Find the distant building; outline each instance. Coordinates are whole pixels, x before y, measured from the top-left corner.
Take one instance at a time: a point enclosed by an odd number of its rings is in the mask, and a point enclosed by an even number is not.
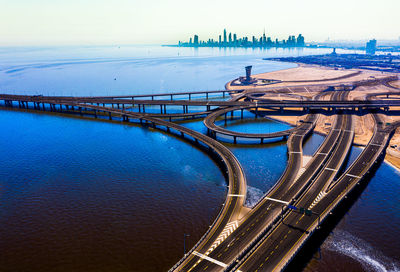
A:
[[[300,33],[297,38],[293,35],[289,36],[287,40],[283,40],[279,41],[278,39],[272,40],[271,37],[267,37],[264,30],[263,36],[253,36],[249,37],[245,36],[241,38],[235,33],[229,32],[229,34],[225,28],[222,34],[218,36],[217,40],[210,38],[207,40],[200,40],[198,35],[194,35],[194,36],[190,38],[189,42],[185,42],[179,41],[178,45],[185,47],[247,47],[260,48],[283,47],[305,47],[304,37]]]
[[[299,34],[297,38],[297,46],[302,47],[306,46],[305,45],[305,41],[304,36],[301,35],[303,34]]]
[[[373,55],[375,54],[376,50],[376,46],[377,42],[376,39],[375,39],[368,41],[366,44],[366,54]]]
[[[226,29],[224,29],[224,34],[223,32],[224,38],[223,36],[224,41],[223,39],[225,45],[227,41],[227,36]]]

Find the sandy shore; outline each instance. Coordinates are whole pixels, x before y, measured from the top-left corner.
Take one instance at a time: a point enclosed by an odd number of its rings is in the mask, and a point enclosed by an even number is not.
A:
[[[386,77],[394,74],[367,70],[355,69],[337,69],[313,65],[309,65],[299,64],[298,67],[266,73],[254,75],[253,77],[260,79],[271,79],[283,81],[281,83],[264,86],[231,86],[229,82],[225,85],[228,90],[245,90],[245,92],[265,92],[265,98],[281,100],[284,99],[296,99],[278,95],[283,92],[290,95],[300,95],[306,98],[311,98],[325,89],[330,85],[349,84],[356,81]],[[374,122],[371,115],[365,115],[363,116],[354,116],[354,123],[355,133],[354,144],[360,146],[365,146],[369,141],[373,134]],[[400,129],[398,129],[392,138],[388,147],[385,161],[389,163],[400,172]],[[364,99],[367,94],[374,93],[396,92],[396,90],[382,85],[376,86],[361,86],[351,91],[348,100],[360,99]],[[321,115],[315,128],[315,132],[326,135],[329,131],[333,121],[333,117]],[[270,118],[293,125],[295,125],[305,116],[269,116]],[[390,116],[382,115],[384,121],[389,123],[400,120],[400,116]],[[400,87],[400,81],[391,82],[391,85]],[[323,99],[329,99],[328,96]]]

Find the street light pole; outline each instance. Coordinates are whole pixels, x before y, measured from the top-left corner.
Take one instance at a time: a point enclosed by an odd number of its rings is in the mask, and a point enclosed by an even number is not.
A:
[[[184,255],[186,255],[186,237],[189,237],[191,235],[187,234],[184,233]]]

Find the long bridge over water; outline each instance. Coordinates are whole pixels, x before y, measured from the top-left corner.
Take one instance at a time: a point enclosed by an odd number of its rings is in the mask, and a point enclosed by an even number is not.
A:
[[[369,174],[383,158],[387,145],[396,128],[400,126],[400,122],[385,123],[380,114],[400,115],[400,91],[392,87],[392,91],[369,94],[360,100],[349,100],[350,90],[335,91],[329,87],[311,99],[304,96],[274,90],[276,94],[283,94],[277,99],[270,99],[268,95],[274,88],[249,92],[243,91],[215,91],[172,93],[153,95],[103,97],[54,97],[44,96],[0,95],[0,105],[9,108],[38,111],[111,121],[140,124],[162,130],[182,137],[208,152],[226,171],[228,190],[224,205],[219,214],[208,230],[190,251],[172,267],[170,271],[279,271],[287,269],[293,259],[312,236],[322,228],[328,227],[323,222],[344,205],[346,199],[356,197],[358,191],[362,191],[362,184],[367,183]],[[229,149],[221,143],[217,135],[230,136],[235,144],[240,139],[258,139],[261,144],[267,139],[287,139],[288,161],[285,171],[277,182],[259,201],[252,209],[244,208],[247,188],[245,174],[239,162]],[[267,115],[304,115],[303,119],[294,127],[284,131],[269,133],[240,133],[215,125],[216,119],[221,118],[226,121],[240,111],[240,118],[244,118],[243,111],[254,113],[254,118],[262,118]],[[354,138],[354,114],[359,115],[372,115],[375,123],[373,134],[367,146],[348,169],[344,169],[345,162],[349,154]],[[302,149],[304,139],[313,131],[320,114],[334,115],[334,122],[324,140],[304,169]],[[172,122],[173,120],[204,117],[204,123],[208,130],[206,135]],[[359,85],[386,86],[393,78],[389,77],[385,80],[373,80]]]

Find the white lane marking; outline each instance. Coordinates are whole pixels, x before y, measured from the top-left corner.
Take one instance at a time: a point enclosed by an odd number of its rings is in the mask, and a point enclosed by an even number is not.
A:
[[[361,179],[361,177],[349,174],[346,174],[347,176],[355,178]]]
[[[344,132],[349,132],[354,133],[354,131],[350,130],[344,130]]]
[[[334,171],[339,171],[336,169],[326,167],[325,170]]]
[[[304,89],[308,92],[310,92],[305,86]]]
[[[228,194],[229,197],[243,197],[246,195],[234,194]]]
[[[309,207],[308,209],[312,209],[327,193],[323,191],[321,191]]]
[[[287,88],[290,92],[294,93],[288,86]]]
[[[302,152],[291,151],[291,152],[288,153],[301,154],[302,154]]]
[[[193,251],[193,253],[191,253],[203,259],[207,260],[216,264],[222,267],[226,268],[228,265],[226,264],[209,257],[196,251]]]
[[[205,254],[205,255],[209,255],[215,248],[231,234],[238,226],[238,222],[237,220],[227,224],[221,233],[216,240],[212,245],[207,251]]]
[[[372,143],[370,145],[381,147],[383,146],[383,145]]]
[[[293,134],[291,135],[294,136],[303,137],[305,135]]]
[[[280,200],[267,197],[264,199],[271,200],[272,201],[281,203],[287,205],[289,204],[289,202]]]
[[[329,153],[324,153],[318,152],[317,155],[322,155],[327,156],[328,154]]]

